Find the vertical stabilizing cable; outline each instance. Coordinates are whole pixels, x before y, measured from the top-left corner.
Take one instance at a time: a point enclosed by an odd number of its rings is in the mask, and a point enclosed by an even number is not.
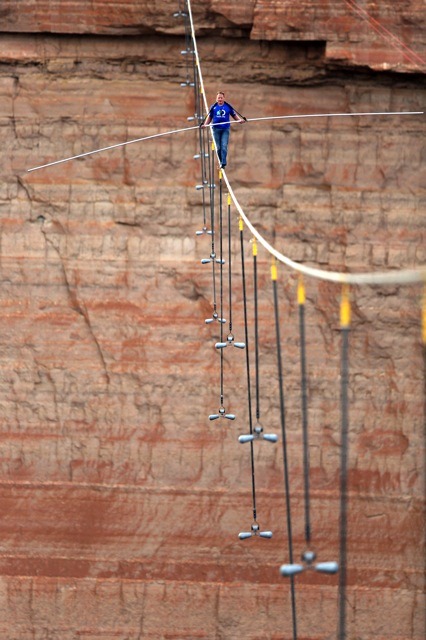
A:
[[[212,158],[211,164],[209,161],[209,180],[210,202],[210,209],[211,239],[212,237],[211,246],[212,274],[213,286],[213,307],[215,313],[216,311],[217,304],[216,297],[216,286],[215,263],[216,265],[215,256],[215,223],[214,200],[214,157],[212,153]],[[222,318],[222,315],[219,317]]]
[[[421,318],[421,333],[422,337],[423,359],[423,371],[424,381],[423,392],[424,400],[423,404],[424,418],[424,428],[426,431],[426,282],[423,289],[422,303]]]
[[[289,560],[290,564],[293,564],[293,544],[290,495],[290,486],[288,466],[285,414],[285,405],[283,383],[283,375],[281,351],[281,345],[279,315],[277,284],[277,267],[276,260],[272,259],[271,274],[273,289],[276,336],[277,362],[279,391],[280,405],[280,414],[282,437],[284,484],[286,500],[286,509],[287,529]],[[297,620],[296,611],[295,580],[294,575],[290,575],[290,579],[292,622],[293,640],[297,640]]]
[[[350,319],[351,314],[348,285],[343,285],[340,309],[340,321],[342,341],[341,352],[341,458],[340,481],[340,568],[339,579],[339,617],[338,640],[346,640],[346,595],[347,573],[347,509],[348,495],[347,488],[348,480],[349,412],[348,397],[349,341]]]
[[[258,422],[260,419],[260,390],[259,367],[259,347],[258,324],[258,293],[257,270],[257,242],[255,237],[252,240],[253,266],[254,290],[254,320],[255,342],[255,379],[256,401],[256,418]]]
[[[302,422],[303,444],[303,460],[304,478],[305,540],[308,547],[311,540],[310,505],[310,476],[309,453],[308,422],[307,393],[306,349],[305,320],[305,306],[306,296],[303,278],[300,274],[298,282],[297,294],[299,313],[300,351],[301,379]]]
[[[241,255],[242,277],[243,300],[244,312],[245,339],[246,351],[247,390],[248,396],[248,401],[249,423],[250,434],[253,434],[252,409],[250,367],[248,335],[248,321],[247,306],[246,283],[245,272],[244,249],[244,237],[243,239],[244,224],[241,218],[239,220],[240,242]],[[257,519],[256,498],[255,473],[254,452],[253,440],[250,440],[250,447],[251,464],[252,484],[253,516],[254,523]]]
[[[219,231],[220,249],[219,253],[220,273],[220,319],[223,319],[223,232],[222,225],[223,227],[222,196],[222,171],[219,169]],[[223,348],[220,351],[220,396],[221,408],[224,404],[224,380],[223,371],[224,365]],[[220,341],[223,342],[223,324],[220,320]],[[213,263],[215,262],[215,257],[212,257]]]
[[[231,198],[228,192],[227,202],[228,208],[228,280],[229,302],[229,330],[232,334],[232,258],[231,235]]]

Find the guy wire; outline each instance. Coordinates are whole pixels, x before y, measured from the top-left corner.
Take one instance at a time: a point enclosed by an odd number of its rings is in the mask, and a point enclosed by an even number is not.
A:
[[[293,543],[290,496],[290,488],[287,447],[286,432],[285,409],[285,404],[283,384],[283,377],[280,330],[278,297],[277,286],[277,265],[274,257],[271,268],[272,282],[273,286],[274,310],[276,337],[277,363],[280,406],[280,415],[282,439],[284,482],[286,505],[286,511],[287,529],[289,561],[292,565],[294,560],[293,553]],[[297,620],[296,609],[295,578],[291,574],[290,579],[292,622],[293,640],[297,640]]]
[[[311,542],[310,502],[310,475],[309,452],[308,423],[307,394],[306,348],[305,319],[305,290],[302,276],[300,276],[298,283],[299,332],[300,334],[300,355],[301,377],[301,396],[303,447],[304,490],[305,530],[305,539],[307,545]]]
[[[248,410],[249,412],[249,424],[250,434],[253,434],[252,411],[251,385],[250,370],[249,347],[248,324],[247,305],[246,284],[245,269],[243,232],[244,226],[242,219],[239,220],[240,237],[241,260],[242,274],[242,280],[243,298],[244,314],[246,363],[247,379]],[[252,477],[253,518],[256,523],[257,518],[256,499],[255,472],[254,452],[253,439],[250,443],[251,471]]]

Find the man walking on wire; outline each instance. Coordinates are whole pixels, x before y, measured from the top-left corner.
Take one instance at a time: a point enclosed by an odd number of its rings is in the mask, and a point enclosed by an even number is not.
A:
[[[216,102],[210,108],[208,115],[205,121],[201,126],[206,127],[211,123],[213,124],[212,131],[220,163],[221,168],[226,167],[227,161],[227,154],[230,131],[230,115],[237,122],[242,123],[245,121],[245,117],[239,117],[240,115],[229,103],[225,102],[225,95],[223,91],[217,92]]]

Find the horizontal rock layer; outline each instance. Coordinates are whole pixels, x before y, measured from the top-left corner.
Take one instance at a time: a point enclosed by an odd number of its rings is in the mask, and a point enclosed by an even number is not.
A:
[[[325,60],[328,64],[361,67],[368,67],[372,69],[422,72],[426,70],[425,12],[423,0],[403,0],[396,9],[394,0],[385,0],[379,3],[361,3],[355,0],[346,0],[340,3],[282,0],[253,0],[243,3],[232,0],[226,3],[210,0],[202,3],[193,2],[194,21],[198,35],[220,35],[232,38],[243,36],[259,41],[319,41],[326,43]],[[175,0],[164,0],[147,3],[136,3],[130,0],[116,0],[109,2],[76,0],[72,2],[54,0],[33,2],[29,0],[4,0],[2,8],[2,28],[3,32],[82,34],[110,34],[114,35],[149,34],[154,32],[182,34],[182,19],[172,17],[180,9]]]
[[[220,326],[203,322],[213,314],[212,268],[199,264],[211,251],[211,238],[194,236],[204,225],[199,163],[193,159],[198,139],[195,131],[143,142],[28,174],[28,168],[100,147],[187,126],[194,111],[194,92],[179,85],[189,76],[177,23],[169,34],[129,37],[25,35],[29,26],[3,36],[0,77],[0,126],[5,148],[1,185],[0,430],[0,636],[8,639],[181,638],[292,638],[289,586],[277,571],[288,555],[281,444],[255,443],[257,515],[261,528],[275,531],[272,540],[238,540],[238,532],[250,528],[252,517],[250,450],[236,439],[249,428],[245,353],[228,347],[224,354],[224,406],[238,416],[235,422],[207,420],[220,406],[220,357],[213,345],[220,337]],[[382,116],[255,122],[232,129],[227,175],[243,208],[267,240],[294,260],[329,270],[396,270],[425,264],[424,116]],[[348,637],[419,640],[424,634],[422,600],[424,365],[420,330],[421,286],[354,287],[350,347],[350,415],[348,568]],[[325,65],[322,42],[260,42],[247,38],[212,37],[201,20],[200,52],[209,103],[219,86],[246,117],[338,112],[423,110],[425,90],[418,77],[331,72]],[[307,278],[306,322],[313,543],[321,561],[338,558],[340,431],[340,372],[339,286]],[[295,274],[280,266],[278,283],[295,558],[305,549],[299,341]],[[259,249],[259,285],[261,421],[266,431],[281,432],[277,356],[269,255]],[[297,578],[297,607],[300,638],[336,638],[337,579],[310,572]],[[231,207],[231,234],[233,331],[237,340],[245,339],[237,212]],[[252,393],[254,399],[253,269],[249,234],[244,230]],[[266,3],[248,3],[238,22],[244,33],[266,8]],[[228,3],[221,28],[237,20],[236,5]],[[229,320],[228,272],[225,264],[223,315]]]

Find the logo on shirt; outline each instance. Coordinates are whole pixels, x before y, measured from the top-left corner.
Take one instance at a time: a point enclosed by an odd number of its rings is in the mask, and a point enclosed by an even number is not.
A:
[[[218,117],[222,117],[222,118],[226,117],[226,111],[223,109],[218,109],[216,112],[216,116]]]

